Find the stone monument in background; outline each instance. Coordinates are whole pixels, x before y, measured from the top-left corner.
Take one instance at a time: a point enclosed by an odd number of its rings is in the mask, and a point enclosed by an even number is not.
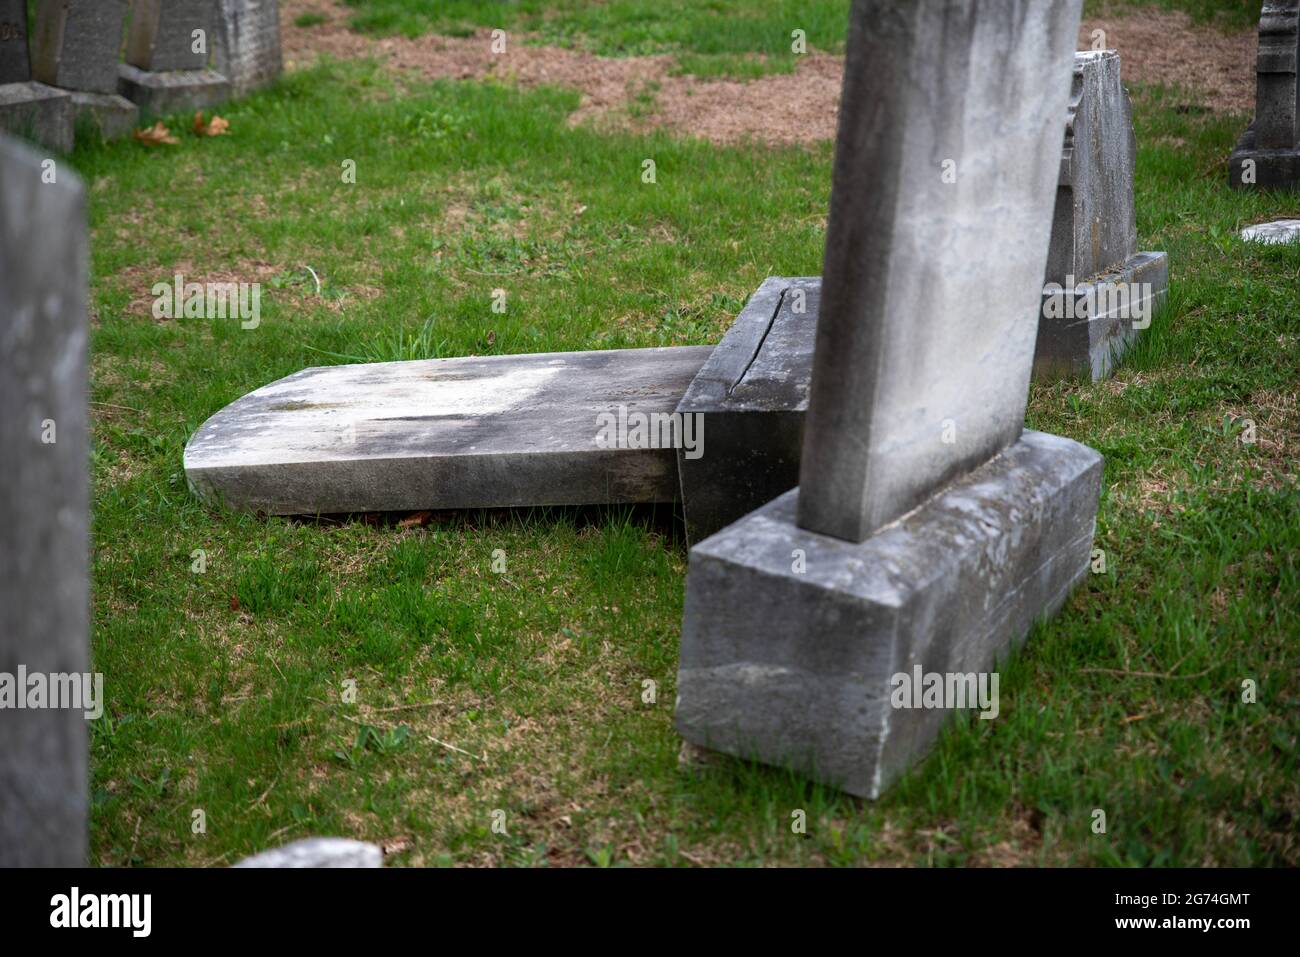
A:
[[[72,150],[74,134],[72,103],[69,94],[32,79],[29,45],[30,37],[26,0],[0,0],[0,130],[19,135],[59,152]]]
[[[1300,58],[1300,0],[1264,0],[1259,24],[1256,69],[1256,107],[1254,120],[1239,140],[1229,159],[1229,186],[1239,189],[1265,188],[1292,189],[1300,185],[1300,76],[1297,69]]]
[[[184,109],[207,109],[229,98],[232,87],[227,77],[209,67],[217,40],[216,0],[135,0],[126,45],[125,63],[120,66],[120,90],[144,112],[158,114]]]
[[[1072,81],[1034,364],[1036,378],[1079,375],[1095,380],[1109,376],[1117,360],[1149,322],[1168,292],[1168,258],[1165,252],[1138,252],[1134,192],[1136,149],[1129,98],[1121,82],[1121,60],[1114,50],[1075,53]]]
[[[94,125],[105,140],[128,135],[138,122],[138,109],[131,101],[118,94],[118,70],[129,0],[40,0],[36,13],[33,76],[42,83],[70,91],[74,121],[86,120]]]

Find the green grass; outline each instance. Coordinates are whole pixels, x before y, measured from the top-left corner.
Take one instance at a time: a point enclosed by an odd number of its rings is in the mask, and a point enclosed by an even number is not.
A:
[[[465,36],[483,28],[534,33],[545,43],[581,47],[607,56],[677,53],[744,58],[762,54],[781,64],[790,62],[792,30],[804,29],[809,47],[836,52],[843,49],[850,0],[695,0],[673,3],[654,0],[386,0],[344,0],[354,10],[349,22],[358,30],[378,34],[401,34],[412,37],[431,32]],[[1261,0],[1085,0],[1085,16],[1139,13],[1145,7],[1189,13],[1194,22],[1212,24],[1227,29],[1246,29],[1257,25]]]
[[[1085,0],[1084,16],[1140,14],[1143,8],[1150,7],[1165,11],[1175,11],[1187,13],[1194,23],[1209,25],[1226,30],[1242,30],[1257,28],[1261,10],[1261,0]]]
[[[224,108],[232,134],[149,150],[131,141],[78,151],[71,160],[89,183],[93,265],[94,663],[106,675],[107,717],[93,725],[93,861],[108,865],[219,864],[302,835],[339,834],[389,842],[395,864],[1016,863],[1295,865],[1300,788],[1299,501],[1294,482],[1300,330],[1295,307],[1300,249],[1245,246],[1233,238],[1241,224],[1300,213],[1300,197],[1230,193],[1223,162],[1245,119],[1182,110],[1176,94],[1136,89],[1140,248],[1170,251],[1173,301],[1113,381],[1034,386],[1028,424],[1088,442],[1108,458],[1096,541],[1109,560],[1003,671],[1000,720],[957,720],[928,760],[881,801],[866,805],[777,770],[727,760],[683,772],[671,719],[686,552],[671,509],[559,509],[438,515],[426,526],[402,527],[383,517],[321,522],[261,518],[206,509],[185,488],[180,451],[196,426],[237,396],[308,365],[349,360],[715,342],[764,275],[820,271],[831,149],[720,148],[666,136],[604,135],[565,123],[577,94],[468,83],[413,84],[358,62],[291,74],[274,90]],[[262,323],[152,319],[149,288],[175,272],[263,281]],[[1091,834],[1092,809],[1107,810],[1108,834]],[[1245,678],[1259,683],[1259,703],[1240,702]],[[657,160],[657,185],[640,182],[645,157]],[[496,287],[510,293],[505,315],[490,310]],[[790,832],[795,809],[807,812],[807,835]],[[1258,442],[1240,442],[1245,417],[1254,420]],[[356,185],[340,181],[346,159],[356,161]],[[206,834],[193,833],[194,810],[205,812]]]
[[[475,30],[496,28],[533,34],[535,42],[584,49],[605,56],[676,54],[680,70],[702,76],[733,76],[742,78],[794,69],[793,30],[803,30],[807,49],[842,52],[850,0],[693,0],[687,3],[667,3],[660,0],[611,0],[601,3],[578,0],[346,0],[355,11],[350,20],[354,28],[368,33],[414,36],[435,32],[458,36],[471,35]]]

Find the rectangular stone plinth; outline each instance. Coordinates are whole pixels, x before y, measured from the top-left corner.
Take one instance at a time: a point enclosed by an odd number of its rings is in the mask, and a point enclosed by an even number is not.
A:
[[[230,82],[221,74],[208,69],[170,72],[148,72],[127,64],[120,64],[119,69],[119,93],[137,104],[143,114],[160,115],[181,110],[197,110],[213,108],[230,98]]]
[[[34,81],[19,83],[0,84],[0,130],[64,153],[70,152],[74,144],[74,133],[72,104],[69,94]]]
[[[802,530],[794,520],[799,489],[792,490],[691,549],[681,647],[676,728],[688,742],[735,756],[788,767],[859,796],[875,798],[931,745],[948,711],[893,708],[890,678],[920,665],[925,673],[988,672],[1023,640],[1034,621],[1055,613],[1087,570],[1100,491],[1102,460],[1097,452],[1065,438],[1028,431],[1001,454],[858,544]]]
[[[679,449],[678,462],[688,541],[701,540],[797,484],[822,278],[768,277],[751,298],[678,403],[678,413],[699,417],[706,437],[702,455],[692,457]]]
[[[139,109],[135,103],[117,94],[74,92],[72,98],[75,125],[82,130],[90,129],[103,140],[112,140],[129,136],[136,127],[139,119]]]
[[[1045,380],[1067,377],[1085,377],[1095,381],[1109,376],[1124,353],[1150,323],[1167,298],[1169,275],[1167,254],[1163,252],[1141,252],[1129,259],[1122,267],[1105,272],[1087,281],[1064,287],[1045,287],[1034,360],[1034,379]]]
[[[1236,189],[1265,189],[1288,190],[1300,188],[1300,142],[1291,148],[1265,149],[1258,147],[1253,125],[1240,138],[1229,159],[1229,187]]]

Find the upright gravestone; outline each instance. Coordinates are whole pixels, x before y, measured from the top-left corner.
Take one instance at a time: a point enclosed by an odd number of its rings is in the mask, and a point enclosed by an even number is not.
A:
[[[136,0],[126,51],[127,63],[148,71],[199,70],[208,66],[210,55],[209,43],[214,25],[214,0]]]
[[[84,189],[73,173],[59,165],[51,182],[48,159],[0,135],[0,448],[4,449],[5,467],[0,475],[0,727],[0,866],[85,866],[87,853],[88,740],[85,712],[68,699],[53,700],[58,687],[68,694],[87,671],[89,642],[87,374],[87,248]]]
[[[139,110],[132,102],[117,94],[119,58],[122,46],[128,0],[40,0],[36,17],[33,75],[39,81],[71,91],[73,112],[76,120],[85,119],[98,128],[102,137],[109,139],[127,135],[136,125]]]
[[[244,96],[273,82],[282,71],[282,60],[278,0],[218,0],[217,17],[217,37],[214,62],[217,70],[230,80],[233,96]]]
[[[855,794],[874,797],[935,738],[944,711],[895,707],[890,691],[900,673],[966,674],[987,670],[1025,635],[1034,620],[1054,612],[1086,571],[1100,488],[1101,456],[1072,441],[1023,429],[1080,0],[1046,5],[1033,0],[956,0],[901,6],[886,0],[856,0],[852,9],[800,485],[691,548],[675,717],[679,732],[693,744],[796,769]]]
[[[119,69],[119,90],[144,111],[157,114],[180,109],[201,109],[216,105],[230,96],[230,83],[224,75],[208,67],[216,41],[216,0],[135,0],[126,47],[126,61]]]
[[[1261,188],[1288,189],[1300,187],[1300,70],[1300,0],[1264,0],[1258,30],[1256,107],[1254,121],[1240,138],[1229,160],[1229,186],[1240,189]]]
[[[1109,374],[1119,356],[1151,321],[1152,314],[1165,297],[1168,286],[1168,261],[1165,252],[1137,252],[1134,183],[1136,148],[1129,100],[1121,82],[1119,56],[1114,50],[1075,53],[1072,82],[1034,365],[1036,378],[1080,374],[1097,380]]]
[[[31,80],[26,0],[0,0],[0,131],[9,132],[61,152],[69,152],[73,145],[73,121],[70,98],[66,93]]]
[[[27,82],[31,78],[28,37],[26,0],[0,0],[0,84]]]

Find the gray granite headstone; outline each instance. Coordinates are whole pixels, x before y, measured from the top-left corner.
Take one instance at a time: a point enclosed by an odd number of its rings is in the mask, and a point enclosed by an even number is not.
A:
[[[1115,51],[1091,51],[1074,54],[1072,81],[1034,363],[1034,374],[1041,379],[1074,374],[1096,379],[1109,375],[1120,355],[1151,322],[1152,316],[1165,298],[1168,285],[1168,261],[1165,252],[1137,252],[1134,189],[1136,150],[1129,99],[1121,81],[1121,59]]]
[[[0,84],[24,82],[31,78],[26,0],[0,0]]]
[[[1258,30],[1255,119],[1237,143],[1229,160],[1229,186],[1240,189],[1264,188],[1289,189],[1300,187],[1300,38],[1300,0],[1264,0]]]
[[[119,56],[122,46],[127,0],[40,0],[36,16],[33,53],[33,77],[41,82],[69,90],[113,94],[117,90]]]
[[[126,63],[145,71],[198,70],[207,66],[214,46],[215,0],[135,0],[127,42]],[[195,51],[194,33],[197,29],[204,32],[204,52]]]
[[[801,469],[800,526],[857,542],[929,497],[940,485],[983,462],[1018,439],[1024,418],[1056,184],[1073,40],[1062,60],[1058,30],[1078,4],[941,3],[894,8],[889,4],[859,3],[854,11],[841,106],[811,392]],[[881,83],[882,74],[897,79],[897,87]],[[987,303],[976,322],[971,309]]]
[[[0,673],[14,681],[24,671],[31,689],[34,676],[81,676],[89,669],[87,341],[87,238],[84,188],[73,171],[58,163],[55,182],[47,182],[47,157],[0,135],[0,447],[5,461],[0,473]],[[0,712],[0,866],[85,866],[87,856],[88,738],[86,712],[67,707],[14,708],[12,702]]]
[[[233,95],[242,96],[272,83],[282,72],[282,60],[278,0],[217,0],[217,39],[214,62],[217,70],[230,79]]]
[[[1045,281],[1065,284],[1068,277],[1083,281],[1125,260],[1136,251],[1136,220],[1133,191],[1136,142],[1132,127],[1131,106],[1120,79],[1120,56],[1114,51],[1092,51],[1075,53],[1067,119]]]
[[[799,486],[691,547],[678,678],[676,729],[694,745],[792,768],[858,795],[874,797],[931,744],[950,709],[900,708],[890,699],[893,677],[916,669],[940,674],[985,672],[1023,640],[1033,622],[1055,612],[1086,571],[1100,488],[1101,456],[1072,440],[1023,430],[1069,85],[1069,69],[1082,3],[1032,0],[941,0],[922,4],[854,0],[849,28],[820,307]]]

